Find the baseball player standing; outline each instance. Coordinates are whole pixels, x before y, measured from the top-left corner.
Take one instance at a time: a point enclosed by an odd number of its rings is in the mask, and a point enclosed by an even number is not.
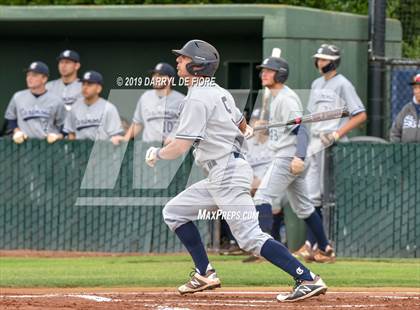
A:
[[[114,138],[122,134],[123,130],[119,113],[114,105],[99,96],[102,90],[103,78],[101,74],[95,71],[88,71],[83,75],[82,82],[82,89],[83,99],[78,99],[73,105],[71,110],[66,117],[64,128],[64,132],[68,133],[69,140],[81,139],[98,140],[106,140],[110,139],[115,145]]]
[[[58,79],[50,81],[46,84],[46,88],[51,92],[61,98],[65,106],[66,111],[71,110],[71,107],[76,100],[82,98],[81,87],[81,83],[77,76],[78,71],[80,68],[80,58],[79,54],[75,51],[71,50],[65,50],[57,57],[58,63],[58,69],[61,77]]]
[[[162,148],[150,147],[146,154],[146,163],[153,167],[158,160],[169,160],[177,158],[189,150],[194,145],[196,162],[208,172],[208,177],[186,189],[167,203],[163,211],[164,220],[171,230],[175,232],[190,254],[195,264],[195,272],[190,281],[178,288],[180,294],[192,293],[219,287],[221,284],[215,270],[210,263],[199,233],[193,222],[201,210],[214,210],[218,208],[223,211],[243,214],[256,212],[249,190],[253,177],[253,170],[240,152],[246,137],[252,136],[252,128],[247,125],[241,113],[237,108],[231,94],[213,82],[202,85],[195,82],[197,78],[208,78],[213,77],[218,67],[220,60],[218,51],[209,43],[199,40],[190,40],[179,50],[172,50],[176,56],[178,75],[187,80],[188,92],[181,110],[175,139]],[[277,300],[291,302],[326,293],[327,287],[320,277],[312,273],[295,258],[291,254],[283,245],[261,230],[256,217],[225,217],[234,236],[243,250],[259,254],[292,276],[298,282],[290,294],[277,296]]]
[[[415,75],[410,83],[413,89],[413,96],[412,100],[405,105],[403,107],[396,117],[393,123],[390,134],[390,138],[391,142],[398,143],[420,143],[420,73]]]
[[[184,95],[175,90],[171,90],[171,85],[176,73],[174,68],[170,65],[166,63],[158,63],[153,70],[151,70],[153,86],[154,89],[146,91],[140,98],[137,104],[132,123],[125,136],[118,139],[128,141],[134,138],[142,131],[142,140],[145,142],[164,142],[170,135],[175,128],[179,112],[180,104],[184,98]]]
[[[64,107],[60,98],[48,91],[45,86],[47,82],[49,74],[49,70],[47,65],[39,60],[31,63],[26,71],[26,79],[27,89],[15,93],[10,102],[5,113],[5,118],[8,123],[8,130],[13,132],[13,141],[18,144],[22,143],[28,138],[44,139],[47,138],[50,142],[50,138],[54,140],[62,137],[61,131],[64,121]]]
[[[321,219],[308,195],[308,190],[305,178],[304,163],[309,139],[307,130],[302,124],[285,128],[269,128],[269,148],[275,152],[275,157],[263,178],[254,198],[257,210],[260,215],[260,225],[263,231],[270,231],[272,224],[272,203],[274,198],[281,197],[286,192],[293,210],[297,216],[305,221],[307,225],[314,233],[320,249],[317,254],[319,260],[332,263],[335,259],[335,252],[326,237]],[[257,68],[261,69],[261,76],[262,85],[270,90],[273,98],[269,109],[270,123],[282,122],[302,116],[303,109],[299,98],[294,91],[284,84],[289,74],[289,65],[282,57],[269,57]]]
[[[335,120],[313,123],[311,127],[311,143],[309,147],[309,153],[314,154],[308,157],[309,165],[307,175],[307,179],[310,198],[314,203],[317,211],[322,218],[322,203],[324,172],[325,149],[340,139],[346,141],[346,134],[364,122],[367,118],[364,106],[350,81],[341,74],[337,73],[337,69],[340,63],[340,49],[334,45],[322,44],[313,57],[315,60],[315,66],[318,70],[321,76],[312,82],[308,105],[308,109],[310,113],[322,112],[337,109],[347,110],[350,114],[350,118],[344,118]],[[316,254],[316,242],[311,229],[309,229],[307,239],[304,245],[295,254],[303,258],[307,261],[313,260],[318,261]]]

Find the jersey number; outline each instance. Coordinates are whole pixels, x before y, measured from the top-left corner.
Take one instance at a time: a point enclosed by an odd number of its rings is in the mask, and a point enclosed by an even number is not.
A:
[[[229,108],[226,103],[227,103],[227,99],[224,95],[221,99],[227,112],[231,114],[232,112],[231,108],[230,110]]]
[[[274,141],[278,141],[279,139],[279,138],[278,134],[277,129],[271,128],[269,131],[269,136],[270,140]]]
[[[163,128],[164,126],[163,131],[165,133],[171,133],[173,129],[174,125],[173,122],[168,121],[164,121]]]

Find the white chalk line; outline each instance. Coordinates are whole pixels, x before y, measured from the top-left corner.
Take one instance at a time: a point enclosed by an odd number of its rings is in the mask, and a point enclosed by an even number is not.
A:
[[[64,295],[67,297],[73,297],[85,299],[94,301],[99,302],[110,302],[115,301],[112,298],[96,296],[97,295],[87,295],[81,294],[83,295]]]

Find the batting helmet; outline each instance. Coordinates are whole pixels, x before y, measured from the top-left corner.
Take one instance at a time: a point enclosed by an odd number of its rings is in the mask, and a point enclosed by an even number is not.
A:
[[[192,75],[205,76],[212,77],[215,73],[218,68],[220,60],[219,54],[215,47],[208,43],[204,41],[200,40],[191,40],[184,45],[180,50],[172,50],[173,53],[178,56],[182,55],[190,58],[193,60],[186,67],[187,71]]]
[[[280,83],[284,83],[287,79],[289,75],[289,66],[286,60],[280,57],[267,57],[262,63],[262,64],[257,66],[257,69],[262,69],[264,68],[276,71],[275,77],[274,77],[276,82]]]
[[[314,53],[313,58],[315,58],[315,64],[316,68],[318,68],[317,61],[317,59],[324,59],[332,61],[326,66],[322,68],[322,72],[325,73],[329,72],[333,70],[337,69],[340,63],[340,50],[337,46],[329,44],[322,44],[315,54]]]

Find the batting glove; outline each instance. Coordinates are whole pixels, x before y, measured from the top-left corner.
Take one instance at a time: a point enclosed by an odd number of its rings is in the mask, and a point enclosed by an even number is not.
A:
[[[325,146],[329,146],[331,145],[340,139],[340,134],[339,136],[338,132],[335,131],[331,133],[321,133],[320,136],[321,141],[324,145]]]
[[[26,134],[25,134],[21,131],[16,131],[13,135],[13,141],[17,144],[21,144],[28,138]]]
[[[290,171],[292,174],[297,176],[297,175],[301,174],[304,170],[304,161],[300,158],[295,156],[291,162],[290,167]]]
[[[146,164],[151,167],[154,167],[157,161],[160,159],[158,153],[160,149],[161,148],[151,147],[147,150],[146,154],[145,159]]]
[[[252,137],[254,133],[254,129],[251,126],[247,125],[244,133],[243,134],[246,139],[248,139]]]
[[[47,136],[47,142],[50,144],[52,144],[59,140],[60,140],[64,137],[63,136],[62,134],[50,133]]]

